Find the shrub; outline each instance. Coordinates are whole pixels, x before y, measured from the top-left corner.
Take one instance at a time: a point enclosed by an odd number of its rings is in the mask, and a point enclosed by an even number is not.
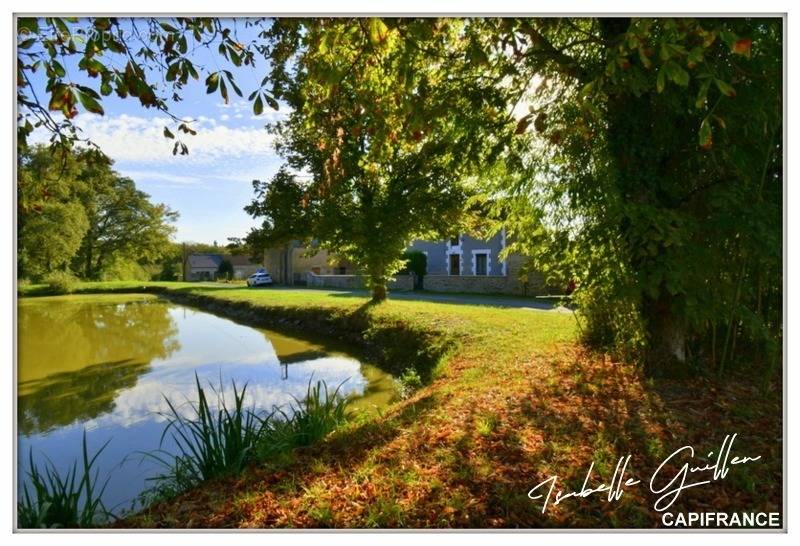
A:
[[[182,275],[181,270],[181,265],[179,261],[177,262],[171,259],[165,259],[161,265],[161,270],[152,276],[152,280],[157,281],[173,281],[180,280]]]
[[[416,369],[410,367],[405,369],[397,379],[398,389],[402,398],[406,398],[422,387],[423,383],[422,379]]]
[[[413,273],[417,280],[415,288],[421,288],[422,279],[425,275],[427,271],[427,256],[423,252],[417,251],[406,251],[403,255],[403,260],[405,260],[406,264],[400,273],[408,274]]]
[[[221,280],[228,280],[232,279],[234,273],[234,269],[232,263],[228,260],[222,260],[218,268],[217,274],[217,278]]]
[[[72,274],[64,271],[57,271],[51,273],[44,278],[44,282],[48,287],[49,291],[55,294],[68,294],[74,292],[77,285],[78,281]]]

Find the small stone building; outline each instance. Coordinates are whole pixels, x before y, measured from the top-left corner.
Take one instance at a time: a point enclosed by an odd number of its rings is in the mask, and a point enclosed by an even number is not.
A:
[[[187,258],[186,269],[186,280],[193,281],[206,281],[215,280],[217,276],[217,272],[222,261],[222,256],[218,254],[190,254]]]
[[[256,272],[258,269],[263,267],[262,264],[252,261],[249,255],[231,255],[229,256],[222,256],[223,260],[228,260],[232,265],[234,273],[233,278],[240,280],[245,279]]]

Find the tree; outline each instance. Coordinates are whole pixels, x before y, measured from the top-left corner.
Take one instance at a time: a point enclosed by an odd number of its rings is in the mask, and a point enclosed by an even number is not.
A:
[[[34,38],[19,37],[20,141],[33,129],[33,117],[63,142],[65,133],[31,92],[30,75],[36,69],[47,71],[49,107],[64,112],[68,124],[79,107],[101,114],[99,96],[115,91],[121,96],[136,95],[144,105],[168,110],[168,94],[179,98],[182,87],[198,75],[186,41],[215,43],[228,62],[251,66],[258,55],[269,60],[271,68],[248,98],[256,114],[283,101],[294,110],[288,121],[276,128],[280,150],[287,161],[289,177],[285,198],[295,197],[296,217],[280,218],[274,206],[266,205],[258,214],[278,220],[268,228],[308,234],[367,269],[379,300],[388,275],[397,269],[404,238],[434,234],[460,217],[452,203],[470,194],[493,204],[493,214],[506,225],[513,249],[532,255],[534,265],[562,283],[572,278],[589,339],[644,359],[653,374],[704,362],[724,371],[737,351],[758,360],[779,361],[782,331],[781,191],[782,173],[781,21],[777,19],[493,18],[433,19],[260,19],[247,22],[261,28],[256,40],[240,44],[229,22],[205,18],[148,19],[148,35],[132,33],[141,44],[137,63],[123,33],[128,23],[116,19],[70,20],[54,18],[20,23]],[[59,58],[78,56],[83,74],[99,76],[99,93],[66,81]],[[240,93],[229,71],[210,68],[204,73],[208,93]],[[79,51],[72,36],[84,27],[90,46]],[[101,58],[100,52],[126,56],[119,68]],[[147,70],[164,76],[166,88],[157,88]],[[95,38],[110,28],[113,37],[106,41]],[[186,149],[176,141],[175,153]]]
[[[229,260],[225,259],[219,265],[217,273],[217,277],[220,278],[229,280],[232,278],[234,271],[232,263]]]
[[[403,266],[402,253],[413,238],[442,236],[457,229],[469,190],[465,180],[476,173],[493,137],[479,123],[492,127],[491,115],[500,116],[467,82],[451,79],[450,62],[433,63],[426,52],[428,46],[442,41],[450,49],[444,57],[462,58],[474,45],[473,40],[462,40],[463,27],[458,21],[434,25],[416,20],[338,20],[276,21],[269,32],[275,42],[272,74],[273,94],[293,109],[287,120],[274,125],[278,150],[288,164],[272,181],[276,189],[255,186],[259,196],[249,210],[268,219],[269,233],[283,231],[315,238],[321,247],[352,261],[366,272],[374,301],[385,299],[387,279]],[[456,124],[448,113],[453,109],[480,113],[480,120],[463,118]],[[480,63],[459,65],[460,72],[473,76],[481,71]],[[310,181],[293,176],[290,172],[310,173]],[[415,37],[413,41],[402,40],[404,34]]]
[[[178,215],[164,205],[150,203],[148,195],[136,189],[134,182],[115,172],[109,159],[95,150],[78,149],[67,151],[63,165],[52,162],[53,151],[41,146],[31,148],[21,156],[18,182],[19,204],[18,211],[19,275],[37,276],[70,265],[74,271],[89,279],[99,278],[106,269],[119,268],[127,262],[140,264],[153,263],[169,250],[169,239],[174,231],[171,223]]]
[[[161,271],[154,277],[154,280],[167,281],[174,281],[178,280],[181,274],[179,267],[180,261],[170,257],[163,259]]]
[[[138,261],[154,263],[162,256],[175,229],[171,224],[177,217],[177,213],[162,204],[152,204],[147,194],[137,189],[131,179],[114,175],[107,184],[98,182],[97,178],[88,180],[80,198],[87,213],[90,227],[75,259],[76,267],[81,268],[84,278],[95,278],[112,259],[120,257],[134,257]]]
[[[114,92],[118,97],[136,99],[145,108],[156,108],[169,116],[175,126],[163,128],[165,138],[174,140],[173,153],[188,154],[188,148],[175,134],[196,134],[189,120],[183,120],[171,113],[171,104],[180,100],[181,91],[193,80],[199,81],[202,74],[207,93],[218,93],[227,104],[231,92],[243,96],[229,68],[254,65],[257,54],[264,53],[263,46],[240,39],[235,20],[205,17],[135,18],[100,17],[94,18],[58,17],[32,18],[17,18],[17,74],[18,140],[21,151],[26,148],[28,136],[39,126],[51,133],[51,142],[68,150],[75,141],[85,141],[73,121],[80,111],[104,115],[103,98]],[[192,57],[199,48],[218,56],[209,66],[198,65]],[[271,21],[263,18],[247,19],[246,27],[267,27]],[[46,89],[37,89],[34,82],[36,73],[45,73]],[[263,84],[255,91],[262,100],[274,105]],[[50,112],[59,112],[64,118],[56,117]]]
[[[403,271],[414,275],[414,286],[416,290],[423,287],[423,279],[427,271],[427,256],[425,253],[418,251],[405,251],[402,258],[405,260]]]
[[[536,262],[562,280],[575,277],[579,282],[576,298],[588,323],[587,331],[595,341],[643,354],[650,373],[661,374],[686,368],[690,353],[695,367],[705,362],[723,370],[735,347],[749,347],[751,357],[775,360],[780,348],[781,250],[781,24],[779,20],[726,19],[605,19],[511,20],[495,35],[512,37],[520,54],[512,57],[495,50],[493,60],[540,81],[529,98],[531,111],[519,119],[507,158],[511,169],[488,190],[497,196],[515,248],[535,256]]]
[[[76,202],[68,203],[49,203],[43,206],[42,210],[31,217],[19,234],[19,251],[18,264],[20,276],[39,280],[49,272],[66,269],[78,249],[88,229],[88,221],[82,207]]]

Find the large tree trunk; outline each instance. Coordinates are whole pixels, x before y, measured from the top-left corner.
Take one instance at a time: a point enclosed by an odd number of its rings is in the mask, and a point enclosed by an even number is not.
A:
[[[657,299],[643,298],[643,314],[647,324],[648,346],[647,352],[646,371],[648,375],[662,377],[676,377],[685,376],[688,371],[686,363],[686,330],[685,323],[673,308],[673,297],[663,287]]]
[[[379,302],[385,300],[387,296],[387,287],[385,281],[381,280],[377,280],[373,278],[371,282],[371,293],[373,302]]]
[[[624,92],[610,95],[608,102],[608,128],[609,146],[618,172],[616,189],[621,201],[632,208],[647,207],[665,210],[675,207],[668,194],[662,190],[662,177],[667,176],[674,149],[656,149],[644,154],[638,140],[649,141],[648,133],[653,131],[651,118],[659,113],[654,109],[652,98],[646,94],[638,96]],[[686,374],[686,323],[675,304],[675,298],[662,284],[655,298],[644,295],[640,298],[641,313],[646,325],[646,372],[652,376],[681,376]],[[657,256],[640,252],[640,234],[643,230],[642,219],[638,216],[630,217],[625,209],[619,225],[622,239],[633,245],[630,266],[636,277],[646,282],[654,277],[662,267],[662,253],[674,252],[655,240],[658,249]],[[630,18],[602,18],[599,22],[603,38],[613,44],[629,27]]]
[[[369,287],[371,291],[372,302],[380,302],[386,299],[387,295],[387,284],[389,279],[386,272],[387,268],[383,262],[379,257],[373,261],[367,263],[367,273],[369,276]]]

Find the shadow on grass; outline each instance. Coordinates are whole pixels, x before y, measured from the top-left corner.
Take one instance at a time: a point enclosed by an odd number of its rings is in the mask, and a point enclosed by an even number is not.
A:
[[[683,445],[693,445],[700,456],[719,449],[725,434],[740,434],[739,454],[763,456],[763,463],[731,468],[728,478],[683,492],[671,511],[780,511],[782,493],[780,400],[779,387],[766,394],[740,376],[719,383],[709,380],[655,382],[645,379],[636,368],[576,349],[550,357],[543,367],[521,368],[519,375],[488,378],[498,383],[455,394],[445,382],[432,387],[385,418],[341,432],[315,448],[298,453],[288,464],[269,464],[223,483],[214,483],[166,507],[153,507],[145,519],[130,520],[127,525],[168,525],[212,527],[248,526],[265,527],[484,527],[659,528],[661,515],[652,508],[656,497],[647,489],[650,476],[663,459]],[[541,502],[528,499],[528,490],[552,476],[558,476],[556,490],[580,491],[591,464],[595,463],[587,487],[610,483],[619,457],[632,456],[626,476],[642,480],[642,484],[624,489],[623,497],[610,503],[603,493],[550,505],[543,515]],[[664,469],[675,476],[683,459]]]
[[[763,456],[759,463],[733,467],[727,478],[683,492],[670,512],[700,512],[710,510],[726,512],[756,511],[780,512],[782,489],[781,460],[780,389],[766,395],[743,375],[720,382],[702,379],[690,381],[648,381],[634,368],[609,361],[600,356],[583,353],[561,361],[550,380],[530,383],[528,394],[521,393],[507,408],[498,408],[498,427],[489,431],[481,422],[486,416],[474,409],[467,420],[475,423],[452,449],[448,473],[454,476],[449,491],[462,490],[464,499],[482,499],[480,505],[456,509],[451,523],[458,526],[549,527],[661,527],[660,514],[652,508],[657,496],[648,490],[649,478],[667,456],[686,444],[696,448],[698,459],[691,460],[694,465],[715,460],[703,455],[719,451],[726,434],[740,434],[733,454]],[[643,481],[639,486],[628,488],[620,500],[608,502],[603,493],[584,499],[568,499],[555,507],[552,502],[543,516],[541,501],[527,499],[528,490],[553,475],[559,476],[556,490],[581,491],[590,465],[594,465],[588,488],[611,482],[619,457],[632,456],[628,475]],[[690,458],[684,456],[665,466],[663,475],[673,477]]]

